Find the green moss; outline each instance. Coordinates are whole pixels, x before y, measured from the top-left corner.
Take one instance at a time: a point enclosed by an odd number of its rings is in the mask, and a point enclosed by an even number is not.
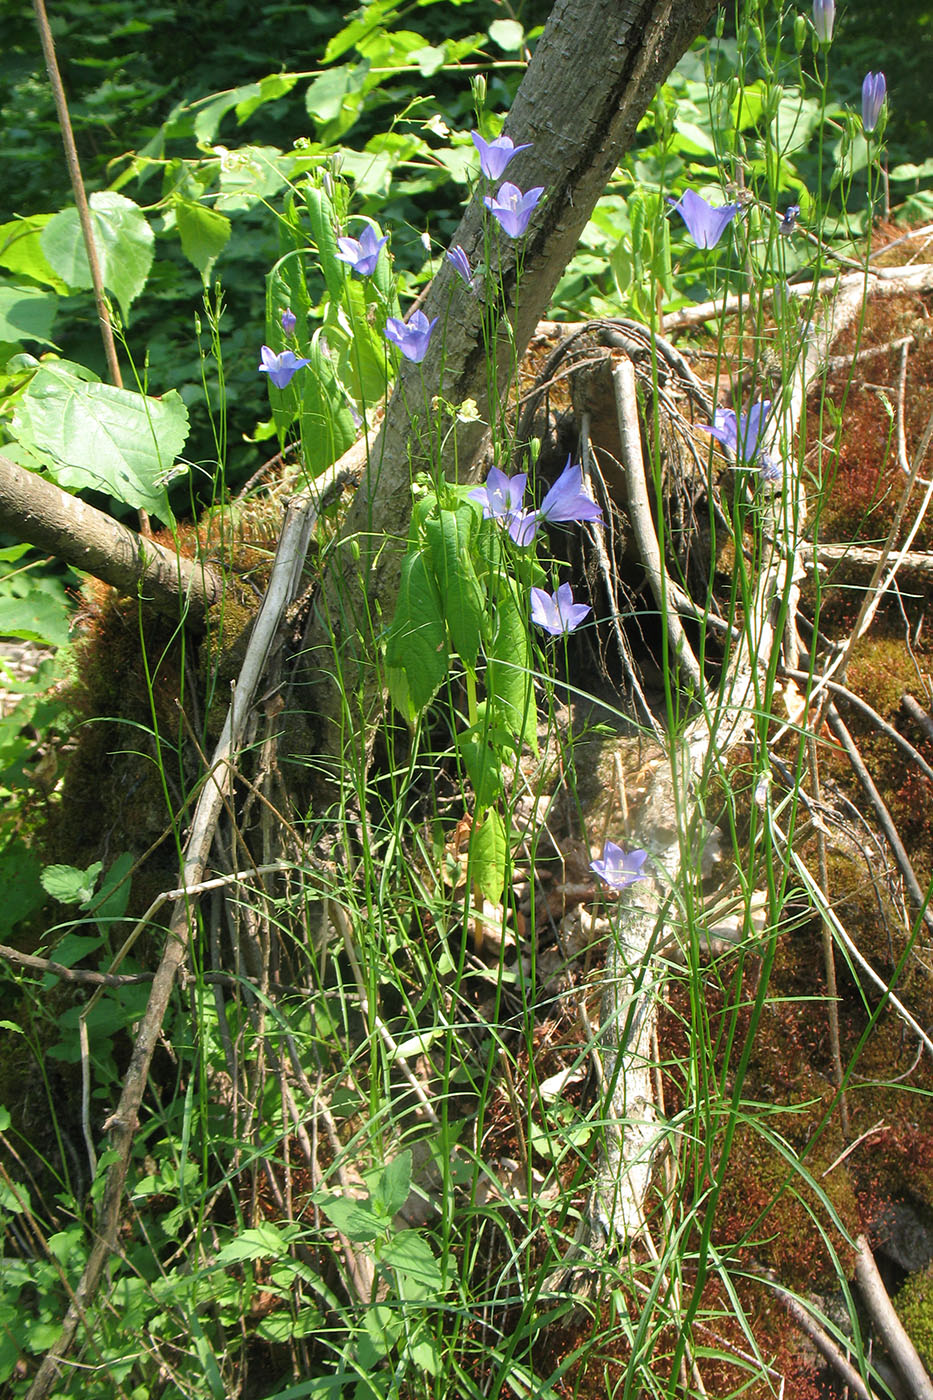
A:
[[[929,1370],[933,1369],[933,1263],[923,1270],[910,1276],[893,1301],[895,1308],[925,1367]]]

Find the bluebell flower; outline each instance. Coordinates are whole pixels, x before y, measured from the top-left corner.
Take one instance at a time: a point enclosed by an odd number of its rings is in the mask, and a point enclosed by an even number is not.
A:
[[[471,290],[475,290],[474,277],[467,257],[461,245],[456,245],[447,251],[446,256],[464,282]]]
[[[714,425],[697,425],[701,430],[709,433],[735,456],[737,466],[742,467],[752,465],[763,449],[762,439],[766,421],[771,408],[771,401],[761,401],[751,407],[748,414],[736,414],[734,410],[717,408],[714,413]]]
[[[829,44],[832,39],[835,15],[835,0],[813,0],[813,23],[817,38],[820,43]]]
[[[681,216],[691,237],[699,249],[713,248],[718,242],[726,228],[739,211],[740,206],[736,203],[727,204],[719,208],[712,207],[703,197],[688,188],[678,201],[668,196],[668,201]]]
[[[347,236],[337,238],[338,249],[337,257],[349,265],[354,272],[363,277],[371,276],[375,270],[382,248],[388,240],[388,235],[378,239],[371,226],[367,225],[358,240]]]
[[[800,204],[791,204],[786,209],[780,223],[778,231],[781,235],[787,236],[793,233],[795,228],[797,219],[800,214]]]
[[[527,473],[521,473],[509,478],[500,468],[491,467],[484,485],[469,492],[467,498],[483,504],[483,519],[496,519],[505,526],[509,526],[514,519],[522,516],[522,505],[527,479]]]
[[[886,82],[884,74],[880,72],[876,74],[869,72],[864,78],[862,88],[862,121],[863,129],[866,134],[872,133],[875,129],[879,120],[886,93]]]
[[[509,136],[499,136],[489,143],[474,131],[471,136],[480,157],[480,167],[484,176],[494,182],[499,180],[513,157],[520,151],[530,148],[531,142],[516,146]]]
[[[287,308],[281,312],[281,322],[282,328],[286,336],[292,335],[296,328],[297,322],[297,318],[291,310]]]
[[[570,584],[566,583],[559,586],[553,595],[535,587],[531,587],[531,614],[532,622],[552,635],[564,635],[579,626],[592,609],[587,605],[574,603]]]
[[[562,474],[543,498],[539,513],[540,518],[548,523],[577,522],[602,519],[602,510],[584,490],[582,466],[573,464],[569,454]]]
[[[640,880],[651,878],[642,868],[647,860],[647,851],[639,849],[633,850],[627,854],[619,845],[607,840],[604,845],[602,857],[598,860],[591,862],[590,868],[612,888],[618,891]]]
[[[406,358],[416,363],[420,363],[426,355],[433,330],[439,318],[435,317],[429,322],[422,310],[416,310],[411,315],[408,322],[393,317],[387,318],[384,330],[385,337],[395,345]]]
[[[259,372],[267,373],[276,388],[285,389],[296,372],[309,364],[310,360],[297,357],[292,351],[288,350],[276,354],[270,347],[263,345],[261,351],[261,362],[258,368]]]
[[[495,197],[485,195],[484,203],[509,237],[516,238],[520,237],[525,233],[532,213],[544,192],[544,187],[536,187],[523,194],[519,188],[510,182],[504,182]]]

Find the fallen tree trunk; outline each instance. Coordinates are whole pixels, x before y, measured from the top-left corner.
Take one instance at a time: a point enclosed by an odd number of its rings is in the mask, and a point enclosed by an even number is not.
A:
[[[125,526],[35,472],[24,469],[6,457],[0,456],[0,529],[108,583],[125,594],[136,596],[159,612],[177,619],[183,613],[186,621],[197,630],[203,629],[209,607],[220,598],[223,586],[221,576],[201,562],[183,556]]]

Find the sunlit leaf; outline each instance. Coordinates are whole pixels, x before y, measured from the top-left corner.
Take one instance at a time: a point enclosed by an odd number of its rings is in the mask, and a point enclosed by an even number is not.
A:
[[[132,200],[112,191],[92,193],[89,201],[97,255],[105,288],[116,298],[125,318],[133,301],[143,290],[151,268],[154,252],[154,234],[142,211]],[[55,273],[74,289],[90,288],[93,284],[85,245],[77,210],[71,207],[54,215],[42,232],[40,238],[42,251]]]

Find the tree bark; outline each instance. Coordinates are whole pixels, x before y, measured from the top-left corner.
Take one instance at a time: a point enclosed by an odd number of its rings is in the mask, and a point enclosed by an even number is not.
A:
[[[474,295],[443,260],[424,305],[426,316],[441,318],[423,364],[404,362],[379,435],[321,589],[306,637],[294,697],[302,711],[317,716],[312,746],[320,755],[342,761],[343,695],[353,697],[353,740],[368,749],[371,727],[384,705],[374,639],[393,614],[412,503],[411,476],[433,466],[432,444],[441,443],[439,466],[450,477],[470,474],[487,429],[482,423],[459,423],[437,405],[476,400],[482,419],[492,420],[512,369],[517,365],[596,204],[659,86],[713,13],[716,0],[557,0],[511,109],[505,130],[518,143],[533,143],[509,164],[508,179],[525,189],[542,184],[547,191],[522,240],[509,240],[486,215],[479,189],[454,236],[475,267],[487,248],[500,310],[496,371],[490,376],[483,337],[484,296],[494,295],[491,275]]]
[[[0,456],[0,528],[77,568],[91,574],[130,596],[137,595],[158,611],[177,619],[182,613],[195,630],[203,630],[208,608],[221,597],[222,581],[211,569],[140,535],[36,473],[24,469],[6,457]]]

